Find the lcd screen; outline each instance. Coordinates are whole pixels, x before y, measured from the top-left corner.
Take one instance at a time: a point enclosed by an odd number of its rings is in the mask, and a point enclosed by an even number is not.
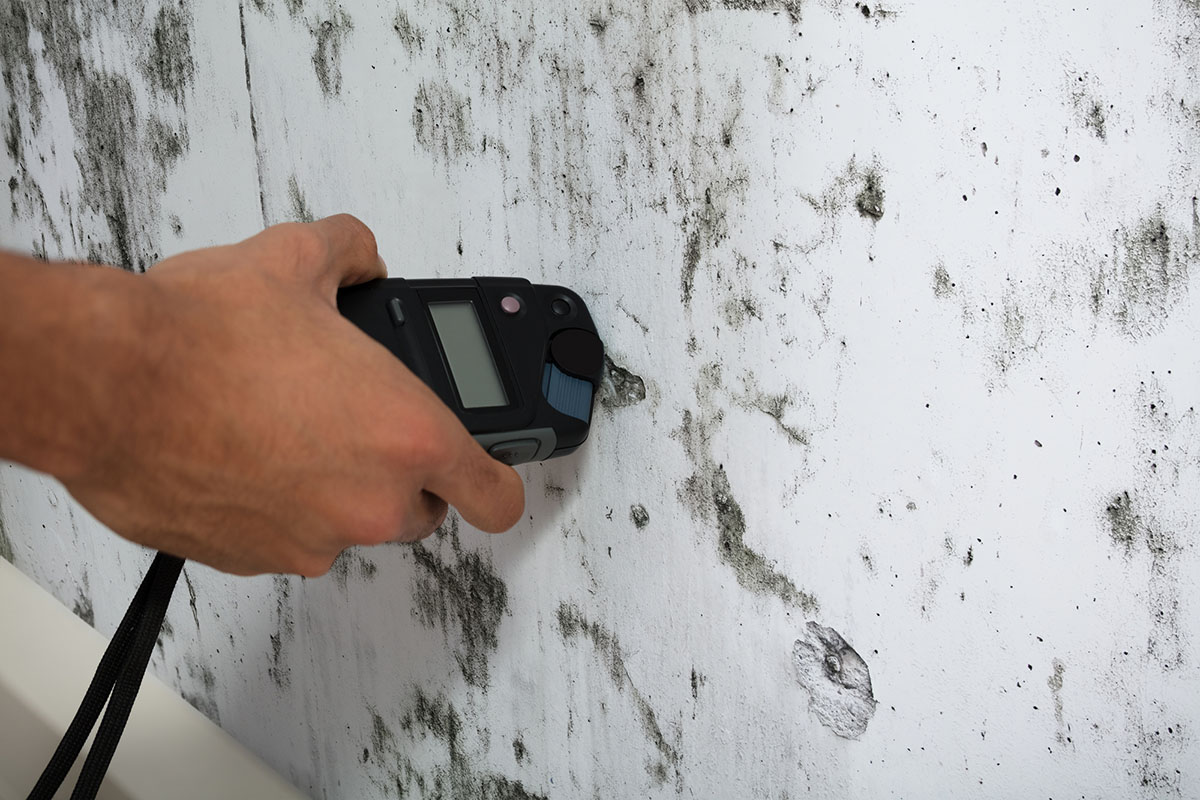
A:
[[[509,402],[473,302],[431,302],[428,306],[431,315],[463,407],[467,409],[506,406]]]

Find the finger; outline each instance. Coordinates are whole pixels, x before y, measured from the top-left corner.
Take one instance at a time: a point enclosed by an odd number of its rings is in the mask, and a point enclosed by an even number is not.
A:
[[[412,542],[426,538],[437,530],[443,523],[448,513],[448,504],[441,498],[427,491],[421,491],[418,496],[417,506],[414,510],[409,530],[405,531],[400,540]]]
[[[492,458],[464,430],[455,439],[457,452],[443,462],[444,466],[431,474],[426,484],[426,488],[456,508],[465,522],[480,530],[494,533],[506,531],[518,522],[524,509],[524,487],[520,476],[510,467]]]
[[[281,258],[284,267],[301,275],[307,280],[312,280],[321,296],[331,302],[335,301],[337,288],[387,276],[386,266],[378,254],[374,235],[364,223],[349,214],[340,214],[309,223],[287,223],[271,227],[248,240]]]

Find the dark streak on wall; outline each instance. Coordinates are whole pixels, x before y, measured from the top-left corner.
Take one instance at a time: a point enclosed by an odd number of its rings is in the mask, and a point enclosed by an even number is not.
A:
[[[396,794],[400,797],[419,797],[425,800],[457,800],[461,798],[479,798],[483,800],[546,800],[546,796],[526,789],[522,782],[493,772],[478,769],[469,756],[463,738],[465,727],[459,713],[445,695],[430,696],[419,688],[414,688],[408,710],[399,719],[398,728],[416,744],[428,736],[445,747],[446,760],[431,770],[416,770],[409,755],[413,748],[398,746],[396,735],[383,715],[373,708],[367,708],[371,716],[370,747],[364,751],[364,761],[374,757],[374,766],[384,774],[373,778],[373,782],[387,795]]]
[[[680,756],[677,748],[667,741],[656,715],[647,698],[635,686],[625,663],[625,656],[617,636],[601,624],[589,621],[576,606],[564,602],[559,605],[557,613],[558,627],[565,642],[579,637],[590,641],[598,658],[607,668],[608,675],[618,690],[629,693],[634,703],[643,731],[662,759],[662,764],[652,772],[658,784],[665,782],[668,768],[674,770],[676,777],[676,788],[681,791],[682,777],[680,770]]]
[[[414,614],[425,627],[441,627],[449,642],[452,626],[458,627],[461,648],[455,651],[454,656],[464,678],[472,686],[487,687],[489,657],[498,645],[498,633],[503,616],[508,608],[508,594],[506,585],[493,569],[489,560],[479,553],[464,550],[459,542],[457,516],[452,515],[439,534],[427,544],[416,543],[411,546],[417,570],[413,586]]]
[[[295,638],[295,627],[294,614],[291,602],[291,584],[289,576],[277,575],[273,577],[275,595],[275,633],[270,634],[270,660],[268,672],[273,682],[281,689],[289,688],[291,680],[291,669],[286,648]]]
[[[291,207],[291,216],[293,220],[301,222],[313,222],[315,218],[313,212],[309,207],[304,194],[300,188],[296,176],[292,175],[289,179],[288,186],[288,194]]]
[[[352,20],[342,7],[331,5],[329,18],[318,22],[311,32],[315,42],[312,61],[317,79],[322,91],[326,96],[340,93],[342,85],[341,58],[342,48],[349,33],[353,28]]]
[[[170,4],[163,6],[157,14],[151,36],[152,45],[143,70],[151,84],[173,99],[178,105],[183,103],[186,89],[193,83],[195,68],[190,46],[190,27],[192,23],[187,13],[187,7],[181,3],[177,5]]]

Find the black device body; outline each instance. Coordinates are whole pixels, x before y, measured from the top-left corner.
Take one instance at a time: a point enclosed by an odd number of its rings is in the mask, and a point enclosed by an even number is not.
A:
[[[583,300],[569,289],[512,278],[479,277],[464,279],[383,279],[339,290],[336,303],[340,312],[402,361],[450,407],[480,444],[498,459],[512,465],[571,454],[588,436],[594,397],[604,369],[603,346]]]

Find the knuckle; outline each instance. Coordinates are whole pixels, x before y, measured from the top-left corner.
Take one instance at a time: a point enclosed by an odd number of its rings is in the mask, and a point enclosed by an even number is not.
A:
[[[361,220],[350,214],[343,213],[335,215],[329,219],[345,227],[350,235],[373,253],[377,251],[377,243],[373,231]]]

